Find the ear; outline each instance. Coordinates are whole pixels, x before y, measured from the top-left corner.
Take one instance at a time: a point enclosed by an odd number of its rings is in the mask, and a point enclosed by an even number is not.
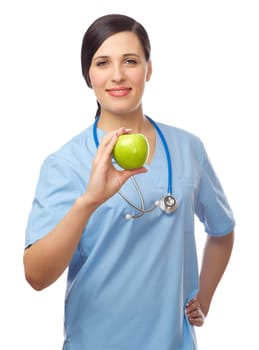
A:
[[[148,66],[146,77],[146,81],[149,81],[151,77],[152,73],[152,64],[151,59],[150,61],[149,59]]]

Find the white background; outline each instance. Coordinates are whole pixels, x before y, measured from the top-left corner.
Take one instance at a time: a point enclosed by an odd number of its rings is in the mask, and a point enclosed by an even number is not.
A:
[[[46,156],[89,125],[93,121],[96,105],[92,90],[88,89],[81,75],[80,58],[81,40],[86,29],[97,16],[113,12],[127,14],[134,17],[144,25],[149,33],[152,45],[153,75],[147,86],[144,102],[144,111],[156,120],[184,128],[200,136],[204,143],[225,190],[236,217],[236,241],[231,261],[216,294],[204,327],[197,330],[199,350],[255,349],[259,348],[258,329],[258,216],[258,181],[259,177],[258,162],[259,68],[259,27],[257,1],[248,0],[148,1],[72,1],[62,0],[28,1],[8,0],[0,2],[0,88],[1,216],[0,255],[1,283],[0,314],[1,344],[5,344],[5,349],[61,350],[63,326],[63,303],[65,288],[65,276],[46,290],[39,292],[32,290],[24,281],[22,259],[25,227],[42,161]],[[197,240],[199,257],[205,236],[198,224]]]

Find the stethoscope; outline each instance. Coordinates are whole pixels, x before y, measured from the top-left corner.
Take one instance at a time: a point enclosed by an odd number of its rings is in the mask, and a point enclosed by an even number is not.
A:
[[[167,214],[171,214],[175,212],[178,206],[175,198],[172,194],[172,187],[173,179],[172,168],[172,164],[169,149],[165,137],[157,124],[150,117],[146,116],[152,124],[156,130],[160,138],[163,145],[167,161],[168,177],[168,181],[167,194],[160,199],[156,201],[153,206],[149,208],[145,208],[144,200],[143,195],[137,182],[135,177],[133,176],[130,178],[137,193],[140,199],[141,207],[139,207],[132,202],[120,191],[117,193],[132,207],[139,212],[136,214],[126,214],[124,219],[128,220],[134,218],[140,218],[145,214],[151,212],[158,207],[161,211]],[[97,124],[100,116],[97,116],[93,125],[93,136],[95,143],[97,149],[99,145],[99,142],[97,132]]]

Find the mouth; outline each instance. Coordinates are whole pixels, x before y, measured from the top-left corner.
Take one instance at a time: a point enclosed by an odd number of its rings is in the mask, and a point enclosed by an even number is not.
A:
[[[106,90],[111,96],[122,97],[120,96],[125,96],[129,94],[131,90],[131,88],[125,87],[113,87],[115,88],[107,89]]]

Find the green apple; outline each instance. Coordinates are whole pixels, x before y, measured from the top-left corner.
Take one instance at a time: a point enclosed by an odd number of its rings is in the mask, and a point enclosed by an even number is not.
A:
[[[119,136],[115,145],[113,149],[113,156],[115,160],[121,168],[126,169],[135,169],[139,168],[143,166],[148,156],[149,152],[149,146],[147,138],[143,134],[139,133],[134,133],[130,134],[124,134]]]

